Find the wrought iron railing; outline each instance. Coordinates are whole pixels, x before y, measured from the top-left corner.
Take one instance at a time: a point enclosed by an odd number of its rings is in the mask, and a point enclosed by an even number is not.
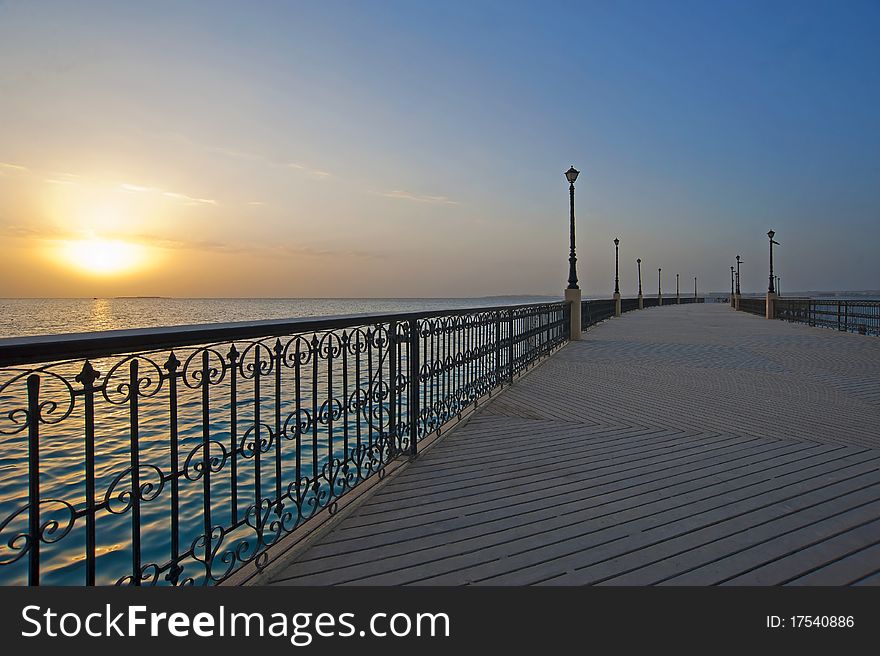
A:
[[[766,316],[766,298],[762,297],[741,297],[740,302],[740,310],[749,313],[761,316]]]
[[[581,324],[583,330],[598,323],[614,316],[615,307],[613,299],[594,299],[581,302]]]
[[[643,308],[657,307],[659,304],[659,298],[656,296],[643,296]],[[668,298],[666,302],[668,305]]]
[[[638,298],[625,298],[621,300],[621,312],[624,313],[638,309]]]
[[[799,323],[868,335],[880,336],[880,300],[796,299],[783,298],[774,300],[774,311],[776,318]]]
[[[489,392],[516,376],[569,339],[569,305],[558,303],[469,310],[211,325],[2,340],[0,350],[0,584],[215,584],[245,565],[266,566],[268,549],[321,513],[335,511],[337,501],[364,482],[382,476],[390,462],[415,455],[421,442]]]

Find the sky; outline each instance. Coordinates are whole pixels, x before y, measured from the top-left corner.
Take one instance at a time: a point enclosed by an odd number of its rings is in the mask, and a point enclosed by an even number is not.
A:
[[[569,194],[563,172],[572,164],[581,171],[576,187],[578,271],[586,295],[610,295],[614,281],[614,237],[620,237],[621,291],[628,296],[637,289],[635,258],[642,258],[644,291],[656,291],[656,269],[662,266],[666,293],[680,272],[683,289],[729,290],[731,263],[741,254],[743,291],[767,289],[767,229],[776,230],[775,264],[784,290],[880,289],[880,2],[822,1],[422,2],[95,2],[0,1],[0,296],[406,297],[561,294],[567,279]]]

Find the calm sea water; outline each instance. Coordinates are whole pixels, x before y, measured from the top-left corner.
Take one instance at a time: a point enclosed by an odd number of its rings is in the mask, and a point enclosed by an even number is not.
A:
[[[97,299],[0,299],[0,337],[7,337],[191,324],[294,318],[360,313],[385,313],[443,309],[452,309],[560,301],[561,297],[543,296],[504,296],[473,298],[382,299],[260,299],[117,298]]]

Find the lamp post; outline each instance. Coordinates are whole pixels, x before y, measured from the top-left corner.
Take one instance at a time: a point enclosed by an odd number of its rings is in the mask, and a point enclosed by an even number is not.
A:
[[[697,278],[695,275],[694,280],[694,296],[695,302],[698,297],[697,292]]]
[[[620,240],[616,237],[613,241],[615,248],[615,285],[613,299],[614,297],[615,315],[617,317],[621,316],[621,296],[619,290],[619,246]]]
[[[638,279],[638,306],[640,310],[644,308],[643,295],[642,290],[641,267],[641,259],[637,257]]]
[[[731,279],[731,285],[730,302],[731,308],[735,306],[734,278],[734,266],[730,265]]]
[[[570,198],[570,244],[568,285],[565,291],[565,301],[570,303],[570,340],[581,340],[581,291],[578,285],[576,269],[575,230],[575,188],[574,184],[580,173],[572,166],[564,174],[569,184]]]
[[[773,271],[773,246],[780,244],[774,240],[775,233],[771,228],[767,234],[769,241],[770,256],[769,261],[769,283],[766,301],[766,318],[771,319],[775,318],[775,304],[776,292],[774,286],[774,281],[775,277]]]
[[[676,303],[680,305],[680,294],[679,279],[679,275],[677,272],[676,277]]]
[[[777,297],[781,297],[781,288],[780,283],[781,279],[777,274],[776,279],[776,289]]]
[[[662,294],[661,277],[661,273],[662,269],[658,267],[658,306],[662,306]]]
[[[742,262],[740,255],[736,255],[736,274],[735,278],[736,282],[735,289],[735,311],[740,309],[741,294],[740,287],[740,266]]]

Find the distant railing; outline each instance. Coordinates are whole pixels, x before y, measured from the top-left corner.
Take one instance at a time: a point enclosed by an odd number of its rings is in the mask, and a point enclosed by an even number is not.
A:
[[[582,329],[584,330],[591,326],[614,316],[614,299],[595,299],[581,302],[581,321]]]
[[[766,316],[766,297],[740,297],[740,310],[753,314],[761,316]]]
[[[868,335],[880,336],[880,300],[796,299],[778,299],[773,303],[776,318],[799,323]]]
[[[568,341],[571,310],[565,302],[479,309],[226,324],[0,340],[0,584],[212,584],[222,582],[247,563],[264,568],[270,547],[323,512],[334,513],[338,500],[369,479],[381,478],[392,461],[415,456],[420,443],[477,401]]]
[[[626,298],[621,300],[621,312],[624,313],[638,309],[638,298]]]
[[[643,308],[657,307],[659,305],[659,301],[658,297],[654,296],[643,296]]]

